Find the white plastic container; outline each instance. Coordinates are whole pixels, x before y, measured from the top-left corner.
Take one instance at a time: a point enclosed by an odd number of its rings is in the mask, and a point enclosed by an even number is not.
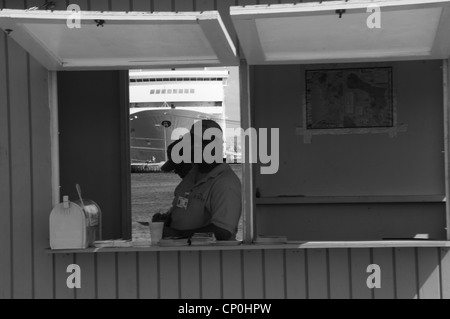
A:
[[[51,249],[85,249],[92,245],[94,241],[101,240],[101,211],[98,205],[94,202],[90,200],[83,200],[84,206],[84,211],[80,201],[70,202],[66,195],[63,202],[55,206],[50,215],[50,245]]]

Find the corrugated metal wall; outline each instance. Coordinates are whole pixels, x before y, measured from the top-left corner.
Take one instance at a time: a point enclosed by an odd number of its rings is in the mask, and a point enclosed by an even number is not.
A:
[[[51,209],[50,116],[48,98],[48,72],[14,42],[0,32],[0,298],[240,298],[450,298],[450,254],[448,249],[430,248],[272,250],[124,253],[46,255],[44,250],[48,245],[48,215]],[[57,0],[57,9],[65,9],[69,3],[77,3],[85,10],[130,10],[147,11],[220,10],[228,29],[233,30],[227,13],[229,5],[261,4],[273,1],[198,0],[83,0],[65,1]],[[366,267],[372,263],[380,264],[382,271],[382,289],[371,290],[366,287]],[[82,272],[82,289],[70,291],[66,285],[66,267],[73,263],[80,265]],[[44,0],[0,0],[2,8],[26,8],[42,4]]]
[[[320,249],[298,250],[265,250],[181,252],[123,253],[116,253],[68,255],[57,255],[55,261],[55,288],[54,293],[56,298],[252,298],[260,299],[269,298],[404,298],[450,298],[450,255],[447,250],[435,248],[381,248],[379,249]],[[67,276],[65,269],[69,263],[77,263],[82,268],[82,289],[74,291],[66,288],[65,283]],[[381,266],[381,289],[368,289],[366,282],[369,275],[366,271],[368,265],[374,263]]]

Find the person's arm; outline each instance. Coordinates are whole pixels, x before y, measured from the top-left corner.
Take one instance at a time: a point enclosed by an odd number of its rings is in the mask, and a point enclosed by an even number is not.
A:
[[[210,206],[209,210],[212,212],[211,223],[217,227],[227,230],[231,234],[236,232],[241,215],[242,206],[241,199],[241,186],[237,176],[234,180],[230,179],[216,183],[212,188],[210,194]]]
[[[206,233],[210,232],[214,233],[217,240],[230,240],[232,236],[231,232],[213,224],[208,225],[200,228],[188,230],[178,230],[168,227],[164,227],[163,237],[181,237],[186,238],[191,237],[195,233]]]

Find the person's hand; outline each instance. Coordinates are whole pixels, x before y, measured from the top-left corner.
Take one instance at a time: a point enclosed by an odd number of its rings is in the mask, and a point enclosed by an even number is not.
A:
[[[170,213],[155,213],[152,218],[152,222],[164,222],[165,226],[170,226],[171,221],[171,217]]]
[[[152,222],[164,222],[165,220],[164,216],[162,215],[164,214],[158,213],[157,213],[153,215],[152,218]]]

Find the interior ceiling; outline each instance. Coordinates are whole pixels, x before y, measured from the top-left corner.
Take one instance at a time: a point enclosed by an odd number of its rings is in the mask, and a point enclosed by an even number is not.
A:
[[[46,67],[51,70],[122,68],[132,68],[163,67],[237,65],[234,46],[217,12],[213,11],[198,13],[169,13],[165,14],[135,13],[114,13],[82,12],[80,28],[69,28],[67,24],[69,16],[66,11],[38,11],[30,12],[22,10],[1,10],[0,15],[0,27],[4,29],[12,29],[11,36]],[[105,20],[102,27],[95,20]]]
[[[97,27],[94,22],[88,21],[79,29],[70,29],[63,23],[31,22],[22,24],[24,28],[50,50],[53,54],[66,60],[75,59],[96,59],[101,58],[110,59],[120,57],[126,57],[131,60],[144,60],[149,58],[153,60],[164,59],[172,60],[181,59],[187,59],[191,56],[206,59],[217,60],[215,53],[205,36],[199,24],[185,23],[173,25],[164,25],[140,23],[105,23],[105,27]]]
[[[381,10],[380,15],[381,28],[368,28],[367,21],[372,12],[367,12],[367,8],[348,9],[358,1],[340,2],[329,10],[319,10],[320,3],[291,5],[257,6],[233,9],[231,13],[243,49],[250,64],[331,62],[350,61],[354,60],[367,61],[425,58],[444,58],[450,55],[448,1],[418,6],[406,5],[382,8],[382,4],[388,1],[375,1],[370,3],[380,3]],[[340,19],[336,8],[347,9]],[[416,4],[422,1],[408,1]],[[330,1],[324,7],[330,6]]]
[[[322,58],[345,57],[349,55],[363,57],[369,54],[386,55],[392,54],[413,53],[422,54],[430,52],[433,44],[442,9],[434,8],[421,11],[415,10],[409,10],[397,12],[388,12],[382,15],[382,28],[367,29],[366,24],[367,14],[359,13],[353,13],[345,14],[340,20],[336,15],[312,16],[301,17],[257,19],[256,24],[261,45],[268,60],[307,58],[312,55]]]

